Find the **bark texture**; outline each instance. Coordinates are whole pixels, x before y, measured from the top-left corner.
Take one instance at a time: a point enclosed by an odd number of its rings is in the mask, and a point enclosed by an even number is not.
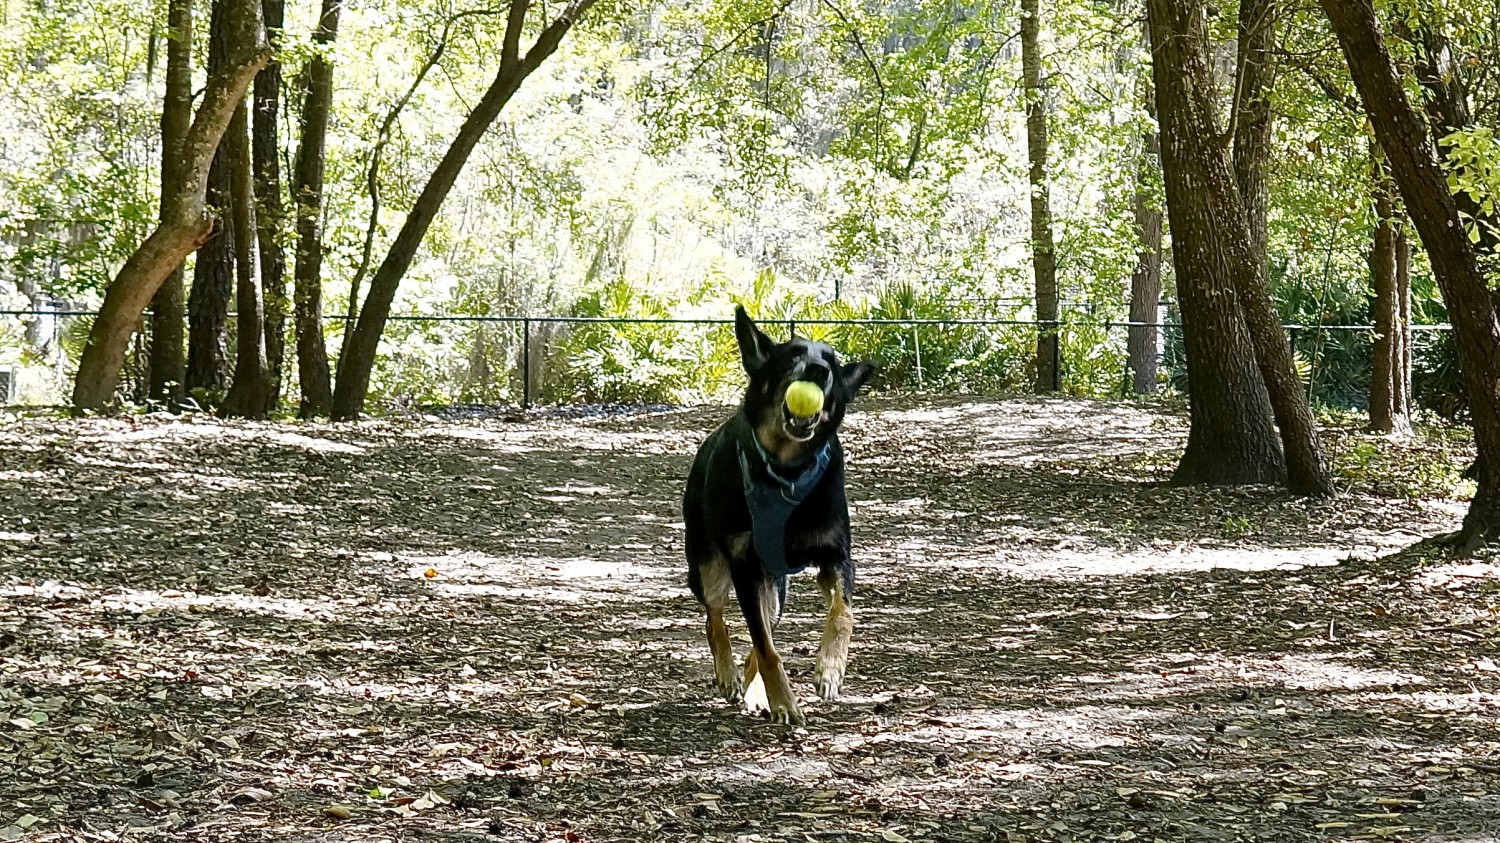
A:
[[[1152,68],[1162,152],[1162,162],[1189,379],[1190,425],[1188,445],[1172,479],[1176,485],[1266,483],[1279,482],[1285,474],[1266,390],[1232,278],[1236,266],[1226,245],[1239,245],[1239,264],[1249,264],[1244,221],[1225,152],[1216,142],[1212,79],[1201,5],[1185,0],[1148,0],[1147,9],[1153,56]]]
[[[280,235],[285,212],[282,196],[279,132],[280,94],[282,82],[281,65],[274,57],[256,78],[253,90],[252,126],[252,156],[256,205],[256,233],[260,271],[261,296],[264,310],[264,343],[271,379],[272,407],[280,399],[285,330],[288,307],[286,292],[286,263]],[[263,0],[263,16],[273,51],[278,47],[284,20],[284,0]]]
[[[170,272],[211,235],[213,225],[204,201],[209,165],[235,110],[255,76],[271,56],[265,43],[258,0],[226,0],[226,28],[230,34],[231,56],[220,73],[209,75],[200,105],[182,147],[183,180],[161,223],[128,259],[109,286],[81,358],[71,401],[76,411],[98,411],[112,404],[128,345],[145,308]]]
[[[1458,538],[1462,547],[1471,548],[1500,541],[1500,325],[1477,254],[1467,236],[1432,139],[1423,120],[1407,98],[1370,0],[1320,0],[1320,4],[1333,26],[1359,94],[1385,154],[1409,216],[1420,235],[1449,314],[1469,400],[1477,450],[1477,490]]]
[[[1151,131],[1143,139],[1142,153],[1138,163],[1135,192],[1133,198],[1133,214],[1138,238],[1136,270],[1132,273],[1129,312],[1129,320],[1135,324],[1128,330],[1127,351],[1133,391],[1141,394],[1154,393],[1158,387],[1160,328],[1156,327],[1162,291],[1162,235],[1163,211],[1152,202],[1151,192],[1145,187],[1160,169],[1160,148],[1157,134]]]
[[[193,3],[189,0],[169,0],[167,15],[165,89],[161,122],[162,148],[160,205],[160,222],[166,222],[166,213],[183,180],[182,151],[192,120],[192,83]],[[185,296],[183,267],[180,262],[170,272],[152,299],[150,356],[148,393],[151,398],[175,407],[182,401],[185,378]]]
[[[327,130],[331,111],[334,67],[328,53],[336,39],[343,0],[323,0],[319,22],[314,33],[316,49],[306,72],[299,148],[296,159],[292,190],[296,212],[297,247],[294,271],[294,314],[301,398],[298,415],[304,419],[328,416],[332,408],[332,387],[322,320],[322,213]]]
[[[252,163],[250,146],[248,109],[243,105],[236,111],[221,146],[231,175],[231,217],[235,246],[236,304],[236,352],[233,381],[222,407],[224,415],[263,419],[271,409],[273,381],[267,360],[264,330],[265,311],[261,296]]]
[[[1268,179],[1273,121],[1270,98],[1275,78],[1275,35],[1278,10],[1276,0],[1243,0],[1239,10],[1237,52],[1237,81],[1232,111],[1233,119],[1232,150],[1235,178],[1248,230],[1250,254],[1263,267],[1267,259],[1267,223],[1269,199]]]
[[[1037,343],[1035,392],[1057,392],[1061,387],[1059,335],[1056,326],[1059,315],[1059,297],[1056,273],[1056,255],[1050,203],[1047,165],[1048,151],[1046,98],[1042,77],[1040,46],[1040,0],[1021,0],[1021,36],[1023,85],[1026,102],[1027,147],[1028,151],[1031,225],[1031,250],[1037,320],[1040,324]]]
[[[208,212],[214,216],[211,232],[198,249],[188,301],[188,337],[186,387],[189,392],[221,394],[229,382],[228,315],[234,288],[234,238],[232,226],[223,215],[230,205],[229,177],[225,164],[216,156],[212,165],[207,194]]]
[[[207,207],[215,222],[212,236],[197,251],[188,306],[188,337],[186,389],[203,400],[219,401],[229,383],[228,316],[234,293],[234,230],[226,211],[231,207],[231,176],[223,151],[215,152],[209,172],[206,196]],[[228,59],[228,41],[225,23],[225,0],[213,0],[206,64],[209,75],[220,73]]]
[[[1331,496],[1335,490],[1302,382],[1298,374],[1289,338],[1281,326],[1280,315],[1271,296],[1267,260],[1268,171],[1272,122],[1270,102],[1275,71],[1275,37],[1278,9],[1276,0],[1244,0],[1240,6],[1237,73],[1240,81],[1234,109],[1233,153],[1234,185],[1243,225],[1218,229],[1217,237],[1243,237],[1242,241],[1223,241],[1234,286],[1255,349],[1256,359],[1270,399],[1283,448],[1289,490],[1301,495]],[[1222,161],[1207,147],[1203,156],[1211,171]],[[1232,198],[1221,192],[1223,204],[1228,205]],[[1211,84],[1211,77],[1198,80],[1204,85]]]
[[[1372,432],[1404,436],[1412,433],[1410,413],[1410,296],[1408,259],[1402,252],[1408,250],[1403,231],[1404,225],[1396,210],[1395,187],[1381,157],[1377,154],[1373,171],[1373,200],[1376,217],[1370,260],[1373,293],[1372,322],[1374,326],[1372,370],[1369,403],[1370,428]]]

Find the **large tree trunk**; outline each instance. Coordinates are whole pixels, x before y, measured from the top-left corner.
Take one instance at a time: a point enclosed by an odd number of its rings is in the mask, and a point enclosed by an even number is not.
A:
[[[188,337],[186,389],[213,401],[220,401],[229,382],[228,316],[234,292],[234,231],[225,212],[231,205],[231,174],[222,148],[215,152],[208,176],[206,200],[210,212],[216,219],[213,235],[197,252],[191,289],[188,300]],[[213,0],[207,56],[207,71],[210,76],[219,72],[226,65],[228,46],[225,25],[225,0]]]
[[[1268,179],[1273,121],[1270,99],[1276,70],[1274,57],[1277,8],[1277,0],[1243,0],[1239,9],[1235,100],[1232,105],[1232,154],[1236,183],[1248,229],[1250,253],[1257,263],[1264,268],[1267,258],[1269,188]]]
[[[221,396],[229,381],[229,357],[227,345],[229,307],[234,288],[234,252],[233,229],[222,214],[230,207],[228,173],[221,156],[215,156],[208,184],[207,199],[209,210],[215,218],[211,233],[198,250],[188,300],[188,337],[186,387],[189,392]]]
[[[1243,216],[1242,225],[1218,231],[1221,237],[1243,236],[1243,241],[1226,243],[1233,282],[1255,349],[1258,366],[1266,385],[1283,446],[1289,488],[1296,494],[1331,496],[1334,492],[1331,474],[1322,453],[1316,427],[1294,359],[1290,342],[1270,293],[1267,259],[1267,180],[1272,122],[1270,103],[1275,67],[1276,0],[1243,0],[1239,20],[1238,94],[1235,103],[1233,141],[1234,187]],[[1204,144],[1205,158],[1212,153],[1210,142]],[[1198,79],[1204,86],[1211,85],[1211,76]],[[1210,164],[1221,166],[1222,158]]]
[[[296,159],[292,190],[296,209],[297,247],[294,271],[295,299],[295,324],[301,397],[299,415],[304,419],[328,416],[332,407],[332,387],[322,320],[322,216],[326,137],[331,110],[333,89],[333,64],[328,54],[337,36],[342,0],[323,0],[320,19],[314,33],[315,49],[305,76],[299,150]]]
[[[569,28],[596,0],[574,0],[540,35],[523,57],[519,50],[529,0],[511,0],[499,71],[488,90],[467,117],[419,197],[372,280],[356,326],[346,340],[346,347],[337,376],[332,416],[338,420],[355,420],[362,410],[378,346],[399,283],[409,267],[427,231],[475,146],[525,79],[555,51]]]
[[[1059,334],[1057,328],[1059,310],[1055,247],[1050,208],[1047,163],[1048,150],[1046,96],[1041,73],[1039,0],[1021,0],[1021,42],[1028,150],[1031,224],[1031,251],[1034,280],[1036,320],[1040,323],[1036,351],[1036,373],[1035,390],[1040,393],[1059,391],[1061,386]]]
[[[285,214],[282,197],[278,120],[280,107],[281,63],[274,58],[256,78],[253,91],[252,148],[256,202],[257,234],[264,315],[264,342],[271,380],[271,408],[275,406],[281,391],[285,328],[288,310],[286,292],[286,263],[280,238],[281,224]],[[263,13],[273,49],[278,48],[284,17],[284,0],[263,0]]]
[[[1471,548],[1500,541],[1500,325],[1476,251],[1469,240],[1430,135],[1408,99],[1391,58],[1370,0],[1319,0],[1342,46],[1354,82],[1391,168],[1409,216],[1421,237],[1453,326],[1460,365],[1468,394],[1477,448],[1477,490],[1459,536],[1461,546]]]
[[[1370,431],[1404,436],[1412,433],[1409,402],[1410,384],[1409,356],[1410,336],[1409,307],[1409,280],[1406,262],[1397,251],[1405,245],[1397,230],[1402,226],[1395,209],[1394,187],[1376,145],[1372,184],[1376,221],[1370,258],[1373,293],[1372,323],[1374,327],[1373,356],[1369,401]]]
[[[235,246],[236,290],[236,355],[233,381],[222,408],[225,415],[264,419],[271,408],[273,382],[267,361],[264,328],[265,312],[260,290],[253,177],[250,146],[248,109],[243,104],[236,112],[223,141],[222,147],[231,176],[231,216]]]
[[[1136,270],[1132,273],[1129,308],[1130,327],[1127,339],[1127,351],[1133,391],[1142,394],[1154,393],[1158,385],[1159,346],[1160,328],[1156,326],[1162,291],[1162,235],[1163,213],[1153,200],[1147,186],[1160,166],[1160,149],[1158,135],[1154,131],[1144,135],[1142,153],[1138,162],[1135,189],[1132,202],[1134,219],[1138,238]]]
[[[182,182],[161,222],[123,266],[109,286],[81,358],[72,394],[73,406],[78,411],[100,411],[113,401],[126,351],[145,308],[170,272],[210,236],[213,226],[204,201],[209,166],[228,123],[254,77],[271,57],[264,39],[258,0],[227,0],[226,22],[231,38],[230,57],[221,72],[209,75],[199,108],[182,146]]]
[[[1189,377],[1190,425],[1187,447],[1173,477],[1174,484],[1231,484],[1279,482],[1284,469],[1265,385],[1235,289],[1234,272],[1255,272],[1247,249],[1245,223],[1224,151],[1216,142],[1212,78],[1201,6],[1184,0],[1148,0],[1148,21],[1153,51],[1152,69],[1160,131],[1163,171]]]
[[[171,0],[168,4],[167,53],[163,110],[160,123],[162,139],[160,221],[166,223],[166,212],[184,177],[182,151],[192,120],[192,86],[193,0]],[[174,407],[181,403],[185,376],[185,299],[183,267],[180,263],[172,269],[152,300],[150,357],[149,362],[149,396]]]

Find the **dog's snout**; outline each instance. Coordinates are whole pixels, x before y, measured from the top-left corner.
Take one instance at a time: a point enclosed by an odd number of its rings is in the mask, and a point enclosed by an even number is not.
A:
[[[795,380],[807,381],[819,385],[827,393],[832,385],[832,370],[823,360],[813,359],[803,362],[799,367],[799,371]]]

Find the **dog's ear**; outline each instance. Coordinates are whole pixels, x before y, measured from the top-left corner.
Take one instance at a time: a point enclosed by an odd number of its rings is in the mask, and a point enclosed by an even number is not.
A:
[[[735,312],[735,332],[744,368],[749,374],[753,374],[761,368],[769,358],[773,341],[754,324],[742,306],[737,306]]]
[[[842,370],[842,381],[852,397],[856,395],[878,368],[878,363],[861,361],[845,366]]]

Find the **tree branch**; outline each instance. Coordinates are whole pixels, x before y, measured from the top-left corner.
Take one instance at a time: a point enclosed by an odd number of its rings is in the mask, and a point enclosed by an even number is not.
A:
[[[509,68],[515,67],[520,60],[519,45],[527,14],[530,4],[529,0],[511,0],[502,49],[502,67]]]
[[[838,17],[848,33],[850,38],[871,71],[878,93],[878,99],[876,109],[876,138],[875,151],[878,160],[881,156],[884,137],[884,110],[887,94],[878,66],[869,53],[857,28],[853,26],[843,11],[830,0],[822,0],[823,4]]]

